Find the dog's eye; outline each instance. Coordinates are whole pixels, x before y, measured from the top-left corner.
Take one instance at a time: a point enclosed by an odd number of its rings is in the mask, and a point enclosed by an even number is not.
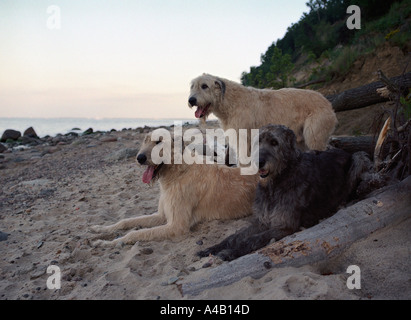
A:
[[[208,86],[206,84],[202,84],[201,87],[203,90],[208,89]]]
[[[271,142],[270,142],[272,146],[277,146],[278,145],[278,141],[275,139],[271,139]]]

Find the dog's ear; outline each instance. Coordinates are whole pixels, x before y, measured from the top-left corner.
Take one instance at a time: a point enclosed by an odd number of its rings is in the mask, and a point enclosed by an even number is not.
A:
[[[290,129],[288,129],[287,132],[286,139],[292,148],[293,152],[293,156],[298,157],[301,151],[300,150],[297,145],[297,141],[295,133]]]
[[[296,143],[296,138],[295,134],[292,130],[287,128],[286,135],[287,138],[291,145],[295,145]]]
[[[224,98],[225,93],[226,89],[226,85],[224,81],[218,78],[215,81],[215,85],[220,89],[221,93],[221,97]]]

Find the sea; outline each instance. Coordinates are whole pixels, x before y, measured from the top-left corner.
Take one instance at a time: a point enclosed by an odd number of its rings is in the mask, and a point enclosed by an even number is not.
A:
[[[182,125],[186,123],[195,123],[199,120],[191,119],[149,119],[127,118],[104,118],[100,119],[86,118],[0,118],[0,136],[6,129],[11,129],[20,131],[22,135],[27,128],[32,127],[39,137],[51,136],[55,136],[58,134],[65,134],[73,131],[79,133],[91,128],[95,131],[109,131],[113,129],[119,131],[123,129],[134,129],[145,126],[154,127],[177,125]]]

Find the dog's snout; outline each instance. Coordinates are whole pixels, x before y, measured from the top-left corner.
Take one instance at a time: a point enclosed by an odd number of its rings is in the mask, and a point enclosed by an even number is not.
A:
[[[188,101],[191,106],[193,106],[197,104],[197,99],[194,97],[190,97]]]
[[[265,166],[266,162],[265,160],[260,158],[259,161],[259,169],[263,168]]]
[[[139,164],[144,164],[147,160],[147,158],[145,154],[140,154],[137,156],[137,160]]]

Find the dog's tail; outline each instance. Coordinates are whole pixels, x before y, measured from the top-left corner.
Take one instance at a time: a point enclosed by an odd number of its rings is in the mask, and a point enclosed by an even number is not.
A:
[[[369,158],[366,152],[361,151],[353,154],[352,157],[351,166],[349,170],[348,179],[348,189],[351,196],[355,197],[357,188],[361,182],[364,175],[372,172],[373,168],[373,163]]]

